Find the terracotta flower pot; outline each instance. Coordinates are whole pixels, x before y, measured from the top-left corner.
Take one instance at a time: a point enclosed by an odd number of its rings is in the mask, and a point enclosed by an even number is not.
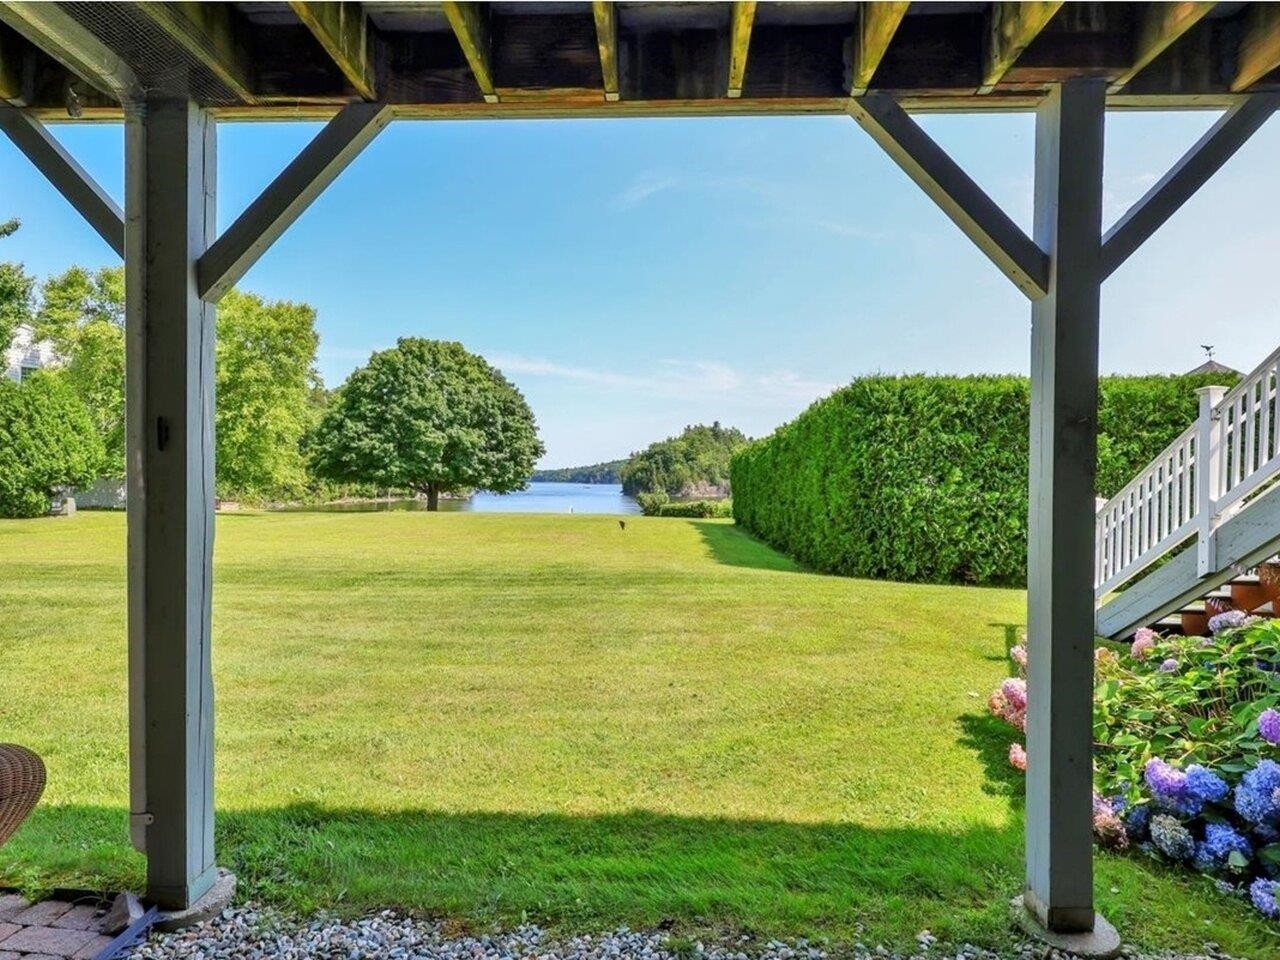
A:
[[[1266,594],[1268,600],[1274,604],[1280,604],[1280,563],[1272,562],[1260,564],[1258,571],[1261,587]]]
[[[1180,614],[1182,631],[1185,636],[1207,636],[1209,632],[1208,627],[1208,617],[1204,612],[1196,611],[1185,611]]]
[[[1261,584],[1240,583],[1231,585],[1231,600],[1235,607],[1246,612],[1251,612],[1269,602],[1271,598]]]

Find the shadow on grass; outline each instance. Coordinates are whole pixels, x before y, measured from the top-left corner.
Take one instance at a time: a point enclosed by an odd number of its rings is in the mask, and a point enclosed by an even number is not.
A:
[[[1010,744],[1020,737],[1012,727],[1003,721],[987,714],[965,714],[956,719],[962,733],[956,743],[976,754],[983,767],[984,777],[982,788],[988,795],[1006,797],[1016,809],[1023,809],[1025,801],[1025,775],[1010,765],[1008,757]]]
[[[790,572],[808,572],[794,560],[756,539],[736,524],[706,520],[691,520],[692,525],[696,527],[713,558],[719,563],[732,566]]]
[[[392,906],[484,924],[528,921],[586,929],[637,926],[780,935],[856,936],[855,923],[863,923],[870,942],[909,943],[920,929],[995,943],[1004,937],[1008,925],[1003,904],[1018,881],[1021,835],[1017,826],[943,829],[876,829],[849,823],[819,824],[674,816],[641,811],[596,816],[343,809],[303,804],[281,808],[219,812],[217,826],[219,861],[238,875],[240,895],[305,910],[332,906],[347,913]],[[45,805],[0,854],[0,877],[25,873],[28,883],[135,886],[141,882],[141,859],[127,850],[123,809]]]

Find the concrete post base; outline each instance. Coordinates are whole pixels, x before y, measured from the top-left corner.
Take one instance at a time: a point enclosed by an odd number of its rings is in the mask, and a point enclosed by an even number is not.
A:
[[[1018,896],[1011,901],[1011,907],[1015,921],[1027,935],[1056,949],[1079,957],[1100,960],[1109,960],[1119,955],[1122,945],[1120,936],[1114,927],[1100,915],[1095,915],[1094,930],[1082,933],[1059,933],[1045,929],[1027,908],[1022,897]]]
[[[185,910],[162,912],[154,926],[157,931],[169,932],[185,928],[215,917],[230,905],[235,892],[236,878],[230,871],[219,868],[213,885],[196,901]]]

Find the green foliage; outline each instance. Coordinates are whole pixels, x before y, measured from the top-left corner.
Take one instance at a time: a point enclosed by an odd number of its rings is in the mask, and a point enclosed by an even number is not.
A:
[[[299,443],[320,418],[319,378],[313,365],[318,345],[314,308],[306,304],[283,301],[268,302],[253,294],[230,291],[219,304],[216,349],[216,387],[217,489],[222,496],[302,496],[309,482]]]
[[[710,426],[702,425],[688,426],[680,435],[652,444],[645,450],[632,455],[620,472],[624,492],[633,496],[643,492],[664,491],[671,496],[687,496],[710,490],[727,490],[729,483],[729,465],[732,454],[747,443],[749,438],[735,428],[724,427],[716,421]]]
[[[585,466],[540,470],[534,471],[531,479],[535,482],[561,482],[591,484],[613,484],[620,483],[620,471],[627,461],[622,459]]]
[[[34,278],[28,275],[20,263],[4,262],[0,264],[0,352],[8,348],[18,325],[31,321]]]
[[[1273,669],[1280,661],[1280,621],[1270,620],[1208,638],[1167,638],[1157,643],[1143,658],[1102,656],[1098,661],[1094,722],[1095,758],[1099,790],[1109,796],[1123,793],[1131,803],[1139,798],[1146,761],[1156,757],[1183,768],[1194,762],[1234,779],[1274,752],[1258,734],[1258,717],[1265,709],[1280,707],[1280,677]],[[1159,665],[1169,659],[1176,661],[1175,670],[1162,671]]]
[[[338,392],[308,442],[311,464],[318,476],[340,483],[369,483],[384,487],[413,489],[427,494],[430,509],[434,509],[440,493],[469,489],[509,492],[525,488],[536,459],[544,452],[532,413],[522,395],[500,372],[458,343],[404,337],[395,348],[375,354],[367,365],[355,371]]]
[[[700,518],[704,519],[715,518],[727,519],[732,517],[732,500],[727,499],[719,500],[700,500],[667,502],[658,509],[657,515],[664,517],[691,518]]]
[[[816,403],[794,421],[736,453],[732,468],[735,518],[755,535],[816,569],[850,575],[912,581],[1011,584],[1025,583],[1029,428],[1029,382],[1018,376],[934,377],[866,377]],[[1192,423],[1198,406],[1194,390],[1209,377],[1105,377],[1100,388],[1099,494],[1110,495]]]
[[[55,487],[89,484],[95,479],[103,457],[102,445],[84,405],[58,375],[38,371],[20,384],[0,378],[0,517],[35,517],[47,512]]]
[[[658,516],[661,510],[669,501],[669,496],[663,489],[655,492],[640,492],[634,496],[644,516]]]
[[[112,476],[123,476],[125,467],[125,430],[124,387],[125,367],[123,267],[101,268],[92,272],[82,267],[74,266],[63,273],[49,277],[41,286],[41,302],[33,323],[37,337],[51,342],[55,351],[64,361],[61,374],[89,411],[105,447],[104,472]]]

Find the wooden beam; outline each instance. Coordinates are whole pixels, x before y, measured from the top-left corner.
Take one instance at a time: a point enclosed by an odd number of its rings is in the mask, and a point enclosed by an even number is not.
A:
[[[367,16],[360,3],[343,0],[339,2],[314,2],[310,0],[290,0],[290,7],[325,50],[351,86],[366,100],[377,100],[375,74],[370,51],[370,28]]]
[[[735,0],[732,6],[731,17],[729,71],[727,94],[730,98],[741,98],[747,65],[750,42],[757,4],[754,0]]]
[[[498,103],[499,99],[494,83],[491,64],[491,40],[485,13],[480,4],[473,2],[444,2],[442,6],[452,29],[463,51],[486,103]]]
[[[11,106],[0,104],[0,128],[18,148],[103,239],[119,257],[124,257],[125,229],[124,216],[120,207],[49,132],[45,126],[21,110]]]
[[[1022,53],[1041,32],[1062,5],[1062,0],[1052,2],[998,2],[993,4],[988,19],[987,33],[984,40],[983,74],[978,93],[990,94]]]
[[[620,98],[620,92],[618,62],[618,30],[615,4],[606,0],[593,0],[592,6],[600,55],[602,78],[605,100],[609,102],[617,102]]]
[[[1135,28],[1133,65],[1121,74],[1113,79],[1108,88],[1108,93],[1116,93],[1129,83],[1134,77],[1212,10],[1217,4],[1212,2],[1156,2],[1136,5],[1137,22]]]
[[[1244,91],[1268,74],[1280,67],[1280,3],[1268,2],[1256,2],[1251,4],[1245,15],[1244,34],[1240,46],[1236,74],[1230,86],[1232,92]]]
[[[201,256],[197,265],[198,293],[212,303],[224,296],[261,256],[359,154],[392,119],[392,109],[382,104],[354,103],[346,107],[326,125],[304,149]]]
[[[0,100],[17,100],[23,97],[22,67],[23,51],[21,38],[10,29],[0,26]]]
[[[1107,277],[1121,265],[1225,164],[1280,106],[1280,94],[1254,94],[1230,109],[1188,150],[1166,174],[1109,229],[1103,239],[1102,256],[1103,278]]]
[[[860,96],[867,91],[877,68],[883,59],[898,28],[910,5],[908,2],[871,2],[867,1],[859,4],[853,43],[850,96]]]
[[[252,70],[246,47],[238,33],[229,4],[190,2],[169,3],[145,1],[133,4],[134,8],[145,15],[177,45],[209,71],[239,99],[249,104],[257,101],[251,80]]]
[[[0,20],[82,79],[104,93],[122,102],[141,96],[142,88],[131,68],[111,49],[55,3],[8,1],[0,4]]]
[[[869,93],[849,101],[849,112],[885,151],[970,239],[1032,300],[1045,296],[1049,281],[1048,256],[1004,212],[888,94]]]

